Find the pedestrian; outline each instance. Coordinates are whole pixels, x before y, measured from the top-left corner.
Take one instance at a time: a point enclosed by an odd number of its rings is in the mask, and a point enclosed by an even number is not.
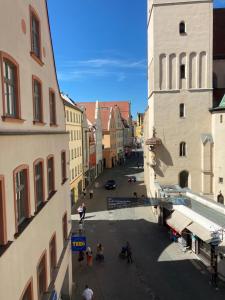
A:
[[[136,199],[137,197],[137,193],[135,192],[134,191],[133,195]]]
[[[83,197],[85,200],[86,193],[86,189],[84,187],[83,192]]]
[[[126,245],[127,260],[127,263],[133,263],[132,254],[131,247],[129,242],[127,242]]]
[[[79,212],[80,218],[81,219],[82,219],[83,213],[83,209],[81,205],[80,205],[77,210],[78,214]]]
[[[85,217],[86,211],[86,207],[85,203],[82,203],[82,208],[83,210],[82,219],[86,218]]]
[[[217,276],[215,268],[216,267],[212,267],[211,265],[210,271],[211,275],[210,282],[214,288],[215,286],[216,290],[218,288],[217,283]]]
[[[100,243],[97,244],[97,249],[96,260],[103,261],[104,260],[104,256],[103,251],[104,250],[102,244]]]
[[[82,296],[84,300],[92,300],[93,298],[93,294],[94,294],[92,289],[89,288],[87,284],[85,286],[84,292],[83,290]]]
[[[89,191],[90,199],[94,198],[93,197],[93,192],[94,194],[93,189],[90,189]]]
[[[79,232],[80,237],[83,233],[84,229],[84,228],[82,220],[82,218],[79,222],[79,231],[78,229]]]
[[[82,264],[83,259],[84,261],[84,252],[83,251],[79,251],[78,257],[78,261],[81,267]]]
[[[88,266],[92,266],[93,262],[93,255],[92,251],[90,247],[88,247],[86,252],[87,264]]]

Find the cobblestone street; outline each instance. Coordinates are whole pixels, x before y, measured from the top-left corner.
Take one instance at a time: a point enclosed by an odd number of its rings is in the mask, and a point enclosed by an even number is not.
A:
[[[84,226],[87,239],[87,245],[92,247],[95,258],[97,242],[102,242],[104,249],[105,261],[101,263],[94,261],[93,266],[89,268],[84,260],[81,266],[77,262],[78,254],[73,252],[73,277],[75,292],[75,297],[72,299],[82,299],[81,295],[85,285],[87,283],[94,292],[94,299],[101,300],[116,300],[159,299],[163,300],[180,299],[204,300],[209,299],[224,299],[224,288],[221,283],[218,292],[209,285],[209,275],[206,269],[193,253],[183,253],[177,244],[170,242],[166,228],[159,226],[156,222],[150,206],[143,206],[111,210],[107,210],[107,197],[133,197],[133,192],[137,192],[138,196],[146,195],[145,187],[143,183],[143,170],[138,168],[135,161],[130,161],[126,167],[120,167],[110,170],[106,170],[97,180],[100,186],[94,189],[94,198],[89,200],[88,193],[84,201],[87,206],[87,212]],[[134,263],[129,265],[125,260],[119,259],[118,255],[122,246],[126,243],[126,240],[130,242],[132,248]],[[103,184],[107,179],[115,179],[118,184],[117,190],[109,191],[104,189]],[[73,223],[73,232],[78,231],[78,214],[72,215]],[[127,181],[127,175],[134,175],[138,178],[136,183],[129,184]]]

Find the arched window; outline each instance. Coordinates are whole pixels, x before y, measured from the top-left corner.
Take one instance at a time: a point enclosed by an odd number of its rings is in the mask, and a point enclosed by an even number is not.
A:
[[[180,118],[185,117],[185,107],[184,103],[181,103],[179,106],[179,112]]]
[[[186,77],[185,65],[183,64],[181,64],[180,67],[180,79],[185,79]]]
[[[181,188],[189,187],[188,186],[188,180],[189,174],[188,172],[184,170],[185,171],[181,171],[179,174],[179,184]]]
[[[186,143],[185,142],[181,142],[180,145],[180,156],[186,156]]]
[[[224,204],[224,197],[222,193],[221,194],[221,190],[217,196],[217,202],[223,204]]]
[[[186,33],[186,29],[185,26],[186,28],[185,23],[183,20],[181,23],[180,21],[179,28],[179,33],[181,34],[185,34]]]

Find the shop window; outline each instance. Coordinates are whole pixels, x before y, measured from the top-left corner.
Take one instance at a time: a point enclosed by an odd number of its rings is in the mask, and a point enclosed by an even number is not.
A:
[[[46,251],[45,251],[40,260],[40,262],[37,267],[37,286],[38,296],[38,300],[44,300],[45,294],[47,290],[47,258]]]
[[[62,178],[62,182],[65,182],[66,180],[67,175],[66,172],[66,153],[67,152],[63,151],[61,153],[61,164]]]
[[[55,177],[54,172],[54,160],[53,156],[52,156],[47,159],[47,174],[48,178],[47,176],[48,182],[48,196],[50,197],[53,193],[55,190],[55,182],[54,175]]]
[[[42,104],[42,90],[41,81],[35,77],[33,75],[33,80],[32,78],[33,84],[33,99],[34,117],[34,122],[43,122]]]
[[[65,213],[62,219],[62,225],[63,235],[63,239],[64,245],[66,244],[68,236],[68,232],[67,221],[67,213]]]
[[[35,196],[36,206],[36,210],[38,210],[38,209],[44,201],[44,165],[43,160],[39,160],[34,163],[34,184]]]
[[[49,244],[49,248],[50,264],[50,274],[51,280],[53,280],[54,272],[55,269],[57,265],[57,260],[56,243],[56,234],[54,234]]]
[[[50,115],[50,125],[53,126],[51,125],[56,125],[56,109],[55,94],[53,90],[50,90],[49,95],[49,99]]]
[[[19,84],[19,67],[17,63],[12,57],[7,54],[3,53],[0,52],[1,58],[1,65],[3,78],[2,82],[3,86],[2,88],[3,92],[3,117],[6,118],[14,118],[19,119],[20,117],[20,105]]]
[[[6,223],[6,215],[5,198],[5,192],[4,177],[2,176],[0,176],[0,246],[3,245],[7,244],[7,240]]]
[[[20,227],[30,216],[29,190],[28,171],[28,166],[23,165],[14,170],[14,180],[15,200],[15,204],[16,224],[16,229],[18,232],[18,227]]]

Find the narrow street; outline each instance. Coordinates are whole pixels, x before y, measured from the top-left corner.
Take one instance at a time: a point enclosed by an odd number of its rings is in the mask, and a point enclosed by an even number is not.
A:
[[[87,245],[91,247],[95,256],[97,242],[102,243],[104,248],[105,261],[101,263],[94,261],[92,267],[88,267],[85,259],[80,267],[77,260],[78,254],[73,252],[73,278],[75,291],[75,295],[74,299],[82,299],[81,295],[86,283],[94,292],[94,299],[99,300],[116,300],[159,299],[163,300],[180,299],[204,300],[209,299],[224,299],[224,287],[221,283],[218,292],[209,285],[209,275],[206,269],[193,253],[183,253],[177,244],[170,242],[166,228],[158,225],[155,220],[151,207],[138,207],[118,209],[111,211],[107,210],[107,202],[106,198],[111,196],[120,197],[132,197],[135,190],[139,197],[146,194],[145,187],[143,183],[143,169],[138,169],[135,160],[127,162],[126,167],[117,167],[111,170],[105,170],[103,174],[97,179],[100,187],[94,189],[94,198],[90,200],[88,193],[85,200],[87,207],[87,212],[84,226],[87,239]],[[122,247],[128,240],[132,248],[134,263],[129,265],[125,260],[119,259],[118,255]],[[108,191],[104,189],[104,182],[109,179],[115,179],[118,184],[117,190],[112,191]],[[78,214],[72,215],[73,225],[73,232],[77,232],[78,228]],[[135,175],[138,182],[130,184],[126,181],[128,175]]]

